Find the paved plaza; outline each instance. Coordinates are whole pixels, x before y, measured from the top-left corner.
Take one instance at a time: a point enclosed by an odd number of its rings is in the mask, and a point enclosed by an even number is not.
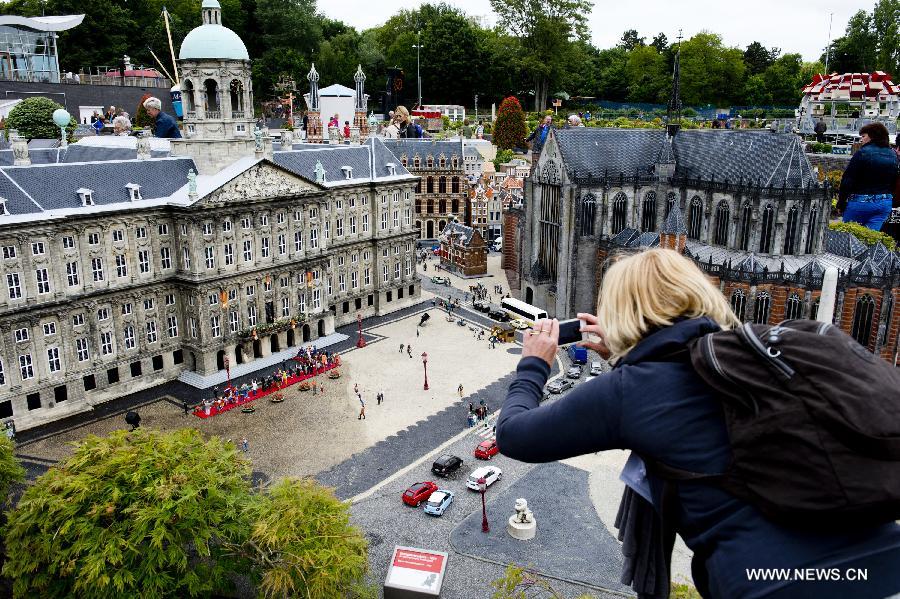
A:
[[[388,560],[394,545],[410,545],[445,551],[451,555],[442,597],[464,599],[490,596],[490,582],[501,576],[507,563],[529,565],[552,579],[554,588],[568,597],[587,592],[597,597],[631,596],[630,590],[619,583],[621,556],[613,523],[623,487],[617,476],[628,454],[618,451],[584,456],[563,462],[537,465],[520,463],[500,455],[490,462],[503,470],[503,477],[486,492],[491,533],[481,533],[480,497],[463,486],[469,472],[484,463],[471,457],[476,444],[492,435],[492,427],[522,351],[518,343],[499,344],[492,350],[486,340],[476,341],[474,330],[493,324],[482,315],[462,306],[449,322],[444,311],[431,307],[432,292],[461,299],[473,280],[452,277],[453,287],[432,285],[433,260],[423,277],[423,303],[397,313],[364,321],[365,348],[355,348],[355,326],[340,330],[350,338],[331,349],[341,353],[340,379],[317,376],[318,394],[288,387],[283,404],[260,398],[252,415],[233,410],[206,420],[184,414],[183,400],[199,398],[204,392],[185,390],[186,386],[175,382],[121,401],[117,410],[112,402],[96,415],[23,437],[17,452],[34,476],[71,453],[73,443],[89,434],[103,434],[126,427],[122,416],[125,409],[137,409],[143,419],[140,426],[168,430],[189,426],[237,442],[246,436],[256,481],[263,482],[284,476],[311,476],[334,489],[339,498],[352,501],[352,521],[362,529],[370,543],[370,582],[381,584],[386,574]],[[400,494],[413,482],[434,479],[429,467],[436,456],[449,452],[462,457],[465,463],[456,477],[437,483],[456,492],[458,498],[442,518],[434,518],[401,503]],[[530,542],[514,541],[504,529],[517,497],[526,497],[538,521],[538,536]],[[487,426],[466,428],[467,405],[484,400],[492,414]],[[688,579],[690,553],[680,544],[673,561],[676,578]],[[567,355],[561,351],[552,376],[569,366]],[[360,420],[356,385],[366,404],[366,419]],[[423,351],[428,353],[428,391],[424,390]],[[504,279],[489,277],[480,280],[490,289]],[[424,312],[431,316],[423,327],[417,326]],[[500,261],[496,253],[488,262],[495,269]],[[375,399],[379,391],[386,398],[380,406]],[[466,326],[455,323],[461,316]]]

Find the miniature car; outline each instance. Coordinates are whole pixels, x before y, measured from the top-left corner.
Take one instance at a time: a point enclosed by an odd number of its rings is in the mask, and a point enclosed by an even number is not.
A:
[[[431,278],[431,282],[437,284],[441,285],[445,285],[449,282],[447,278],[439,276],[432,276]]]
[[[455,495],[453,492],[445,489],[439,489],[432,493],[425,504],[424,511],[425,513],[437,516],[441,516],[452,503]]]
[[[485,481],[487,488],[502,477],[502,472],[497,466],[483,466],[471,472],[466,482],[466,487],[470,489],[479,491],[478,480],[483,477]]]
[[[566,373],[566,377],[572,379],[580,379],[582,372],[582,367],[576,364],[569,367]]]
[[[500,451],[494,438],[480,442],[474,451],[474,457],[481,459],[489,460]]]
[[[492,319],[501,322],[506,322],[510,320],[509,315],[505,311],[495,308],[491,308],[488,313],[488,316]]]
[[[463,464],[463,460],[456,456],[449,454],[444,454],[437,459],[433,464],[431,470],[435,474],[442,477],[446,477],[460,469]]]
[[[476,310],[480,312],[486,313],[490,311],[490,305],[486,302],[478,301],[473,304],[473,306]]]
[[[566,390],[572,388],[574,385],[572,381],[565,379],[555,379],[548,384],[546,388],[550,393],[557,394],[561,393]]]
[[[590,375],[595,376],[602,374],[603,370],[602,363],[596,361],[591,363],[591,367],[589,373]]]
[[[525,321],[520,319],[513,319],[509,324],[513,327],[519,330],[523,330],[527,329],[532,326]]]
[[[403,502],[411,506],[417,507],[430,496],[433,492],[437,491],[438,487],[434,482],[428,481],[423,482],[419,482],[412,485],[403,493],[402,498]]]

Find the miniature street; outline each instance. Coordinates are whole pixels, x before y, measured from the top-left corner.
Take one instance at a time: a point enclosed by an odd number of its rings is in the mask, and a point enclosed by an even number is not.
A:
[[[467,599],[476,587],[488,596],[491,582],[500,576],[508,563],[533,566],[567,595],[590,593],[601,598],[631,594],[618,580],[622,557],[612,524],[623,487],[617,476],[628,454],[616,451],[543,465],[524,464],[497,454],[490,462],[474,459],[472,452],[479,442],[492,437],[492,427],[521,353],[519,343],[501,343],[491,350],[486,337],[478,342],[472,329],[486,329],[492,321],[465,306],[454,309],[454,321],[447,321],[446,312],[430,305],[434,292],[462,300],[469,286],[479,281],[491,290],[498,276],[473,280],[450,276],[451,287],[430,283],[436,261],[429,259],[427,273],[418,266],[423,286],[423,302],[362,327],[367,346],[355,348],[355,327],[345,327],[339,379],[317,376],[317,394],[293,386],[284,390],[285,402],[272,404],[267,397],[255,401],[256,413],[248,414],[235,410],[206,419],[184,414],[182,401],[196,401],[169,385],[143,392],[139,411],[142,427],[168,430],[189,427],[239,443],[246,437],[255,480],[261,483],[283,476],[311,476],[334,489],[339,499],[352,500],[352,519],[369,540],[369,582],[382,582],[394,545],[411,545],[450,553],[443,597]],[[58,422],[55,431],[35,430],[22,435],[16,452],[34,477],[72,451],[70,444],[91,434],[102,435],[127,426],[121,416],[133,405],[126,398],[109,404],[107,416]],[[432,480],[457,494],[444,516],[437,518],[402,503],[399,496],[414,482]],[[501,469],[504,475],[485,492],[491,533],[482,533],[479,494],[464,487],[469,472],[488,463]],[[530,541],[517,541],[506,533],[506,522],[518,497],[526,498],[538,523],[537,537]],[[464,460],[462,468],[446,480],[430,473],[431,462],[447,452]],[[467,427],[468,403],[478,406],[484,400],[490,415],[485,424]],[[689,553],[676,547],[675,578],[689,575]],[[564,351],[560,351],[553,377],[571,364]],[[489,256],[489,274],[499,273],[499,253]],[[360,420],[355,385],[366,404],[365,419]],[[428,353],[428,391],[424,391],[423,351]],[[424,312],[432,316],[422,327],[417,326]],[[412,356],[400,348],[400,344],[412,344]],[[375,400],[379,391],[385,397],[381,405]],[[465,392],[462,399],[456,390],[461,383]],[[592,377],[585,373],[579,384]],[[460,316],[467,326],[456,324]]]

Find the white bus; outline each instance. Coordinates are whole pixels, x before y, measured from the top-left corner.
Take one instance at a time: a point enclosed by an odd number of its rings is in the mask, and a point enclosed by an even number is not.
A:
[[[509,314],[512,319],[519,319],[524,321],[533,326],[536,321],[548,318],[547,312],[534,306],[513,298],[504,298],[501,303],[501,308]]]

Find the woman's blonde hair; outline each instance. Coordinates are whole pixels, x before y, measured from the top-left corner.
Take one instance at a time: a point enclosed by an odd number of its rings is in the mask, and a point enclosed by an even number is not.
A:
[[[741,324],[723,295],[691,260],[672,250],[655,248],[619,259],[611,265],[604,276],[598,300],[598,323],[604,332],[604,341],[615,359],[623,357],[652,329],[672,325],[677,318],[709,317],[725,330]]]
[[[410,121],[410,115],[406,107],[401,105],[396,107],[395,112],[395,119],[401,123]]]

